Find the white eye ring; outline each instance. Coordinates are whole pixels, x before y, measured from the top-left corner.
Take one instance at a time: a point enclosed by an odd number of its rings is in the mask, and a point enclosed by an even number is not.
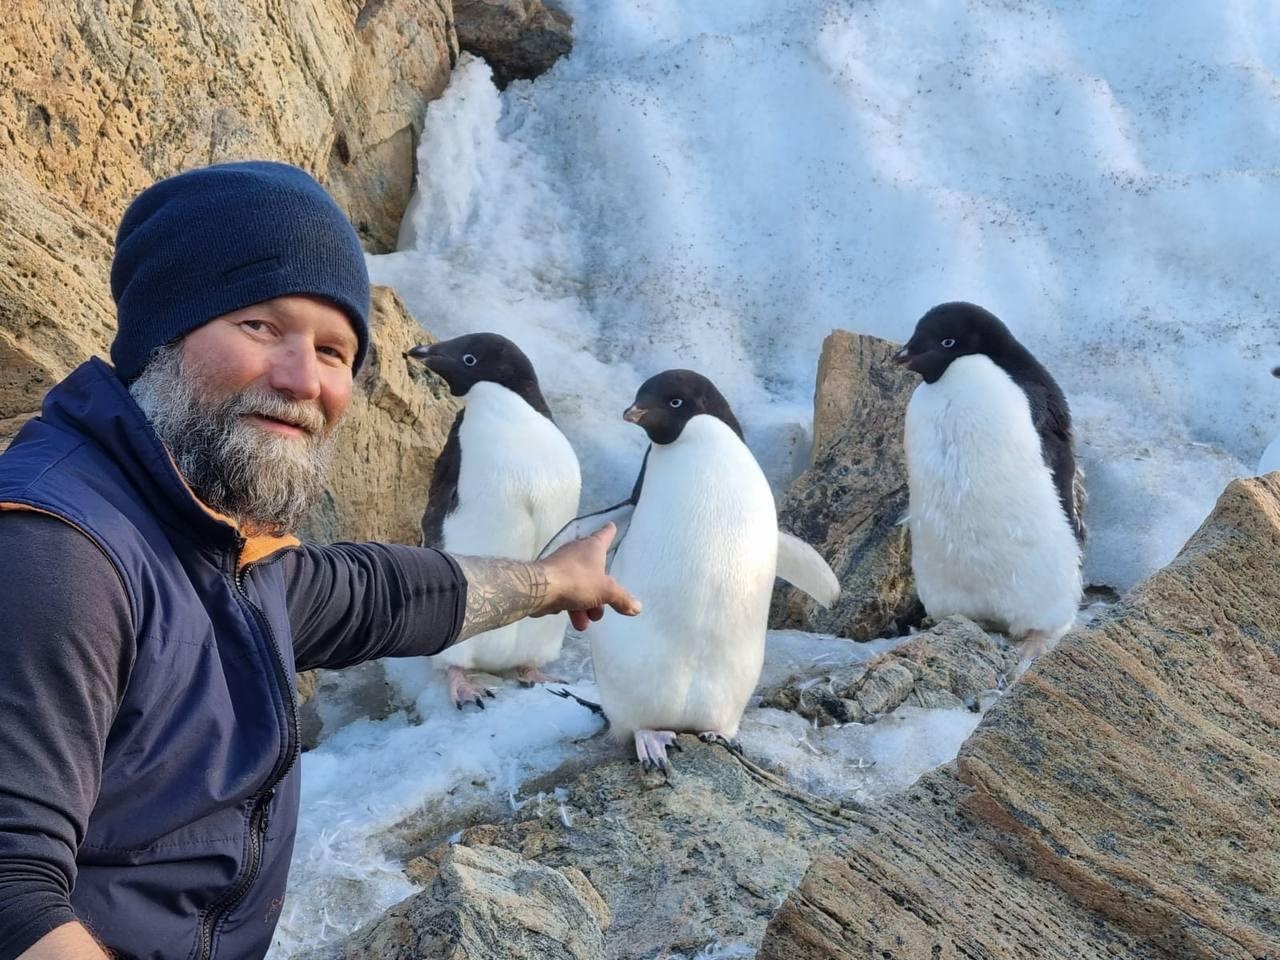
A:
[[[677,397],[673,398],[669,401],[669,405],[673,408],[678,408],[682,406],[683,402],[682,398]]]
[[[957,341],[953,338],[946,338],[941,341],[941,345],[943,348],[950,349],[954,347]]]
[[[467,366],[475,366],[478,362],[476,357],[472,354],[463,354],[462,361]]]

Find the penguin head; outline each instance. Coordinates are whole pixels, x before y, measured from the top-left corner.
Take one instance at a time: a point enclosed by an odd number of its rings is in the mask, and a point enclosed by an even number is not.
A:
[[[965,355],[983,354],[997,362],[1008,353],[1016,341],[1006,326],[990,312],[975,304],[964,302],[950,302],[935,306],[921,317],[910,340],[894,357],[893,361],[920,374],[930,385],[940,379],[954,360]]]
[[[492,333],[474,333],[427,345],[418,345],[405,352],[404,356],[420,360],[431,370],[445,380],[454,396],[465,396],[478,382],[492,382],[505,387],[523,397],[536,407],[531,397],[535,396],[542,403],[536,374],[531,362],[515,343],[503,336]]]
[[[638,390],[633,404],[623,414],[624,419],[643,428],[652,442],[660,445],[672,443],[680,436],[685,426],[693,417],[706,414],[718,418],[731,428],[738,437],[742,439],[742,430],[724,397],[709,379],[691,370],[675,369],[665,371],[648,379]]]

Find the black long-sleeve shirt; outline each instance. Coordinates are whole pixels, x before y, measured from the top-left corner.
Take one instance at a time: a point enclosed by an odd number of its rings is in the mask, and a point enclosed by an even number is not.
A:
[[[33,512],[0,512],[0,958],[15,957],[47,932],[75,918],[69,899],[76,875],[75,857],[97,798],[108,735],[136,654],[129,600],[112,564],[86,536],[57,518]],[[298,670],[342,667],[378,657],[432,655],[457,640],[465,614],[466,583],[455,561],[439,551],[379,543],[344,543],[323,547],[307,545],[261,562],[282,564],[287,585],[287,603]]]

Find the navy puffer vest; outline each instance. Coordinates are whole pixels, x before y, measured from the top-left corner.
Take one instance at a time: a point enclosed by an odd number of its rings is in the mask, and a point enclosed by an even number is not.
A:
[[[97,359],[86,362],[48,394],[40,417],[26,424],[0,461],[0,501],[55,514],[87,534],[110,559],[125,586],[132,608],[137,655],[106,745],[101,790],[77,856],[78,876],[71,900],[77,914],[118,956],[191,959],[256,957],[265,954],[278,919],[295,832],[299,786],[293,653],[280,565],[245,561],[260,544],[246,543],[234,526],[207,511],[186,487],[164,448],[111,368]]]

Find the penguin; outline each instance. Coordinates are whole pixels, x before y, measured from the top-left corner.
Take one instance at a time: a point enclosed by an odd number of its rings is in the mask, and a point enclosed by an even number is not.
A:
[[[431,478],[427,505],[422,520],[422,545],[465,555],[491,556],[526,561],[534,559],[540,545],[577,513],[581,482],[579,463],[573,448],[554,422],[531,362],[513,341],[493,333],[477,333],[411,349],[404,355],[421,361],[446,381],[453,395],[464,398]],[[450,698],[460,711],[467,702],[484,708],[484,698],[494,694],[474,681],[469,671],[511,672],[525,685],[553,680],[538,669],[558,657],[568,619],[564,614],[520,621],[467,639],[432,657],[433,664],[447,673]]]
[[[614,737],[633,740],[637,756],[646,769],[671,770],[666,752],[680,732],[695,732],[704,740],[734,745],[739,723],[762,670],[769,603],[776,575],[786,578],[828,606],[839,596],[839,581],[812,547],[778,529],[773,496],[765,476],[743,440],[742,429],[722,394],[709,379],[691,370],[675,369],[658,374],[643,383],[623,419],[644,429],[651,443],[629,500],[573,521],[544,548],[542,555],[611,521],[619,527],[610,574],[645,602],[644,611],[636,618],[606,617],[588,631],[601,707]]]
[[[919,320],[911,338],[893,359],[923,377],[907,405],[904,436],[909,488],[908,524],[912,543],[912,566],[920,598],[928,614],[937,619],[959,613],[1023,642],[1021,671],[1035,656],[1052,647],[1074,622],[1082,592],[1081,567],[1085,539],[1083,474],[1077,466],[1069,407],[1061,389],[1049,373],[994,314],[972,303],[953,302],[936,305]]]

